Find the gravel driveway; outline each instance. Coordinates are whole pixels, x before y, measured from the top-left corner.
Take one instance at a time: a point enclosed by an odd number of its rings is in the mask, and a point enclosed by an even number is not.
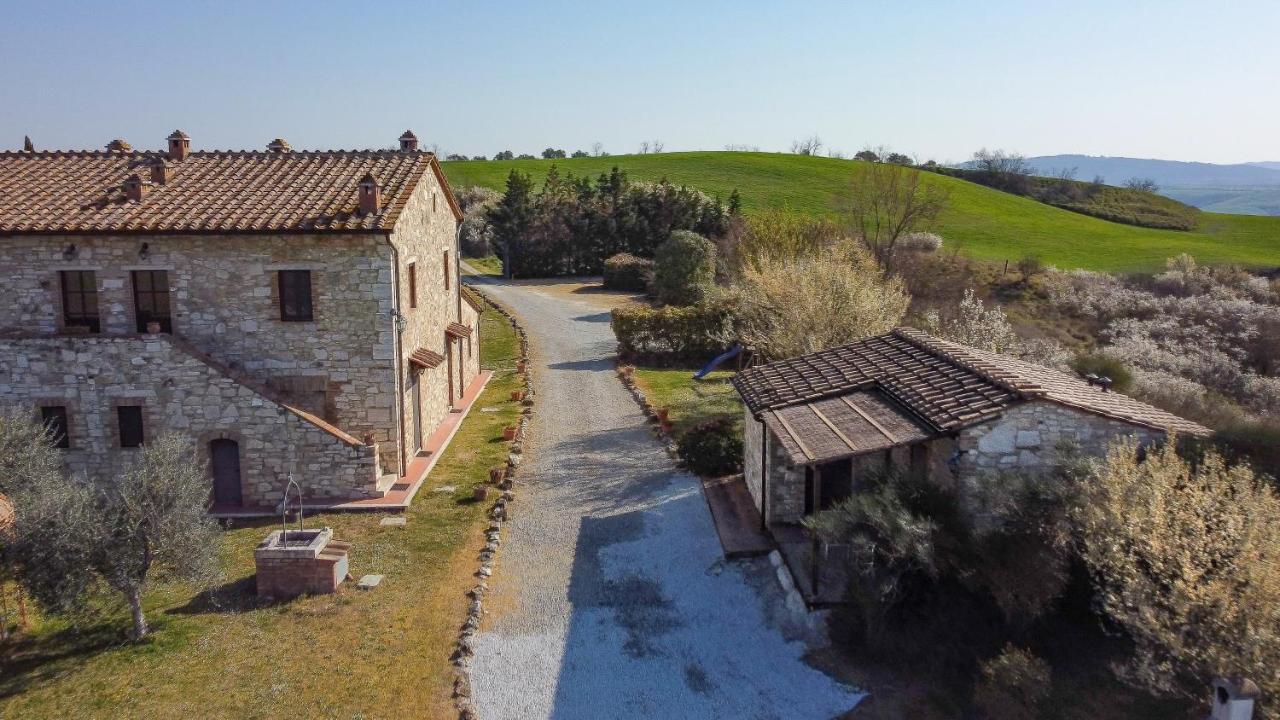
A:
[[[516,312],[531,336],[537,410],[511,522],[507,523],[472,667],[473,697],[484,720],[556,718],[831,718],[853,708],[861,694],[804,663],[804,643],[790,639],[771,618],[780,601],[766,561],[725,564],[697,478],[677,469],[647,429],[641,412],[614,374],[615,342],[602,304],[547,287],[482,281],[484,290]]]

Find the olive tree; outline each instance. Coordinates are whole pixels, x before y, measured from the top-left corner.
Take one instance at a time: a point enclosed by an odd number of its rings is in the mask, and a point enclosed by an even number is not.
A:
[[[190,440],[174,435],[162,436],[144,446],[126,472],[111,478],[88,478],[63,472],[50,434],[18,411],[6,413],[0,424],[0,458],[4,473],[0,481],[12,495],[16,518],[6,550],[25,586],[41,605],[55,613],[69,612],[83,606],[92,586],[100,580],[122,595],[132,614],[132,637],[142,639],[149,631],[141,600],[148,581],[156,577],[203,582],[212,575],[217,552],[216,524],[205,515],[210,493],[203,466]]]
[[[807,254],[790,257],[763,255],[755,264],[744,267],[736,288],[739,330],[742,341],[769,360],[784,359],[851,342],[888,331],[897,325],[907,310],[910,298],[899,279],[885,276],[879,263],[864,249],[851,243],[822,254]]]
[[[1197,691],[1209,677],[1244,676],[1254,679],[1268,696],[1280,691],[1280,497],[1246,465],[1230,466],[1213,451],[1194,463],[1178,455],[1173,440],[1145,454],[1131,441],[1115,444],[1086,487],[1075,514],[1083,559],[1091,572],[1101,610],[1131,636],[1136,650],[1123,675],[1132,682],[1159,692]]]

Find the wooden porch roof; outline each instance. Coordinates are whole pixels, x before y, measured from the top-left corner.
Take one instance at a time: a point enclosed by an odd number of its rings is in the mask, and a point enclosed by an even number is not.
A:
[[[762,414],[764,423],[779,440],[794,465],[816,464],[924,441],[937,434],[922,422],[897,406],[895,402],[875,388],[768,411]]]

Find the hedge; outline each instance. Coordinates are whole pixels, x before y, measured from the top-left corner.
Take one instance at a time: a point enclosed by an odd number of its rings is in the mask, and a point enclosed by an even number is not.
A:
[[[734,340],[732,308],[726,303],[719,301],[684,307],[670,306],[659,308],[640,307],[618,308],[612,311],[611,326],[618,340],[622,355],[626,357],[671,361],[704,361],[724,351]]]
[[[605,260],[603,268],[603,286],[610,289],[641,292],[646,291],[653,271],[653,261],[635,256],[625,252],[616,254]]]

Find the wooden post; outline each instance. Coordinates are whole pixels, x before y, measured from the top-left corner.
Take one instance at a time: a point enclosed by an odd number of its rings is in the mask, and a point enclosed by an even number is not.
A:
[[[1002,277],[1003,277],[1007,274],[1008,270],[1009,261],[1007,258],[1004,263],[1004,266],[1002,272]]]

